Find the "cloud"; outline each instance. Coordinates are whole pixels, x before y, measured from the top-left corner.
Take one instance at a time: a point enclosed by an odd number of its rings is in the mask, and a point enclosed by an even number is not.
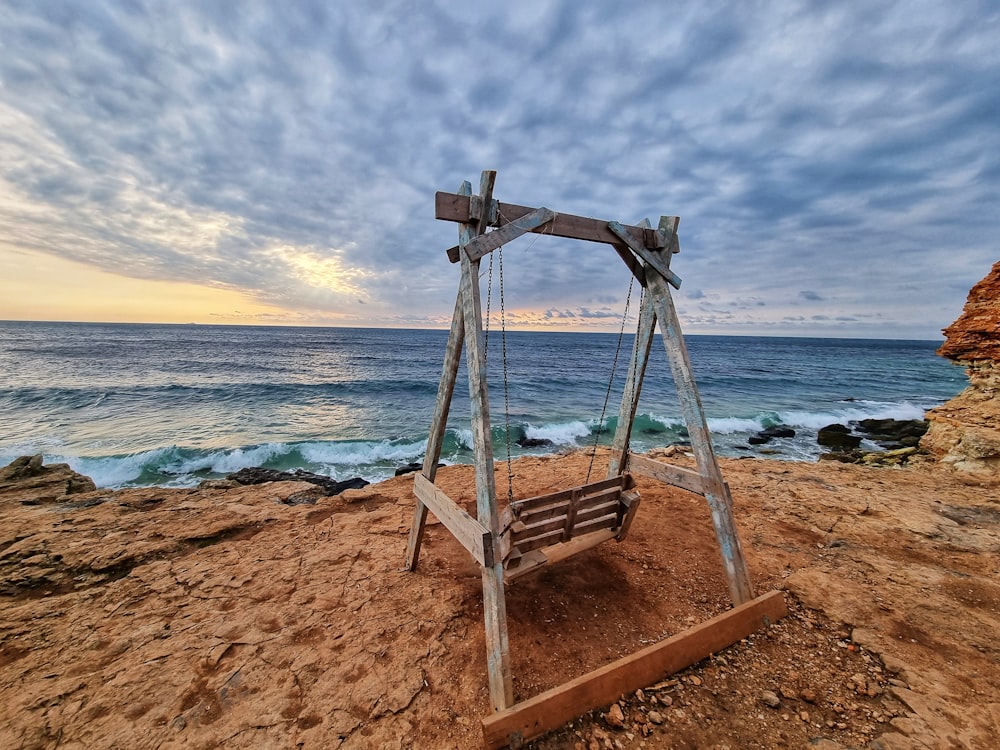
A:
[[[987,2],[835,4],[637,4],[515,1],[500,8],[459,8],[447,3],[341,5],[313,2],[227,6],[188,2],[7,3],[0,12],[0,230],[13,244],[137,278],[169,279],[240,291],[298,316],[356,315],[359,302],[372,325],[448,320],[458,277],[442,251],[456,242],[457,227],[433,220],[433,194],[498,168],[497,196],[509,202],[628,222],[679,214],[682,251],[671,266],[685,281],[678,304],[709,302],[685,327],[728,325],[809,334],[827,315],[859,334],[933,337],[959,313],[967,290],[996,259],[1000,86],[999,18]],[[620,317],[630,275],[609,247],[531,236],[508,246],[504,292],[516,308],[575,323]]]

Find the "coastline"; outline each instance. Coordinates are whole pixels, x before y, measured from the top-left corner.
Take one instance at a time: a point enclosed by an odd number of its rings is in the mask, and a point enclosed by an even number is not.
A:
[[[45,747],[57,738],[89,745],[257,746],[356,747],[475,747],[488,702],[477,567],[439,525],[431,525],[418,572],[400,573],[412,508],[412,477],[403,476],[329,498],[299,482],[228,488],[98,490],[44,500],[41,488],[0,486],[3,582],[0,699],[12,709],[0,735],[4,747]],[[894,469],[753,459],[723,459],[723,472],[733,491],[737,522],[758,592],[784,590],[793,614],[766,632],[686,671],[676,684],[625,704],[626,726],[617,731],[594,715],[535,743],[552,748],[607,739],[630,749],[668,735],[680,747],[709,743],[766,747],[768,739],[795,747],[821,737],[848,747],[881,741],[884,748],[946,745],[989,746],[1000,716],[1000,677],[995,672],[1000,594],[993,565],[1000,546],[999,480],[961,476],[929,461]],[[516,694],[522,699],[720,612],[729,605],[706,510],[698,497],[641,480],[642,507],[627,541],[602,546],[508,588]],[[518,492],[539,492],[578,480],[590,456],[578,453],[517,459],[512,467]],[[472,501],[471,466],[442,468],[438,480],[459,503]],[[780,697],[776,709],[760,703],[764,690]]]
[[[101,486],[193,486],[247,467],[314,471],[341,481],[358,475],[372,482],[392,476],[396,467],[422,458],[436,397],[448,332],[371,329],[228,329],[115,325],[23,324],[33,335],[0,324],[0,355],[13,363],[0,390],[6,432],[0,431],[0,464],[41,452],[49,462],[67,462]],[[962,371],[934,354],[936,342],[694,336],[687,342],[716,450],[720,455],[772,455],[789,460],[815,460],[822,451],[816,432],[825,425],[870,419],[922,419],[926,411],[954,397],[966,384]],[[514,456],[555,453],[609,441],[625,376],[623,361],[611,379],[617,335],[559,333],[509,332],[507,378],[503,373],[499,337],[491,337],[489,363],[495,443],[506,443],[502,383],[509,383],[511,449]],[[670,372],[658,348],[647,374],[632,440],[639,451],[684,441],[686,434]],[[446,463],[471,462],[473,456],[466,387],[457,389],[442,456]],[[749,445],[749,438],[780,424],[797,432],[763,446]],[[609,409],[600,423],[609,380],[614,382]]]

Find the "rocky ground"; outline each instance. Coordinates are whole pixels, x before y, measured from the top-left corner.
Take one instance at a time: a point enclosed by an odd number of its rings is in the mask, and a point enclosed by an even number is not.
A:
[[[0,748],[328,747],[332,748],[473,747],[481,742],[480,720],[488,710],[479,574],[468,555],[439,524],[430,526],[418,572],[401,571],[412,510],[411,476],[328,497],[315,485],[298,482],[180,489],[97,490],[64,471],[50,470],[0,481]],[[790,616],[714,657],[586,716],[535,743],[538,748],[967,748],[995,748],[1000,726],[1000,479],[966,477],[929,461],[896,468],[751,460],[723,461],[756,588],[785,590]],[[729,605],[708,514],[702,498],[641,479],[642,504],[628,540],[604,545],[507,587],[515,693],[520,700],[723,611]],[[582,482],[589,457],[578,455],[517,460],[512,470],[518,495],[536,494]],[[461,465],[440,470],[437,481],[452,498],[472,504],[472,469]],[[502,463],[497,485],[507,487]]]

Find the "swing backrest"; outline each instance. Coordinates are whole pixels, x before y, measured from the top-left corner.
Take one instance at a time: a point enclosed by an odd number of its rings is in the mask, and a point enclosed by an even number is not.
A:
[[[503,517],[502,547],[505,563],[516,565],[520,557],[534,550],[540,550],[600,531],[617,530],[612,536],[621,536],[626,529],[637,502],[637,496],[629,491],[635,486],[631,475],[622,474],[612,478],[513,502]]]

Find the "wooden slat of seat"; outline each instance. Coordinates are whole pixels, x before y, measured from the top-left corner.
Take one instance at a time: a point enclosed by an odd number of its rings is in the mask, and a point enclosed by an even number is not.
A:
[[[509,567],[505,569],[504,576],[505,581],[509,582],[548,565],[557,563],[579,553],[594,547],[604,542],[615,538],[616,532],[610,529],[606,529],[581,537],[577,537],[568,542],[558,543],[547,547],[543,550],[535,550],[519,558]]]
[[[522,522],[513,527],[511,535],[513,543],[516,547],[518,541],[534,537],[552,531],[564,528],[567,515],[564,513],[559,516],[551,516],[535,523]],[[613,513],[619,516],[619,496],[617,492],[613,497],[607,498],[599,505],[577,511],[575,519],[577,525]]]
[[[523,554],[529,551],[549,546],[559,542],[563,541],[563,530],[561,526],[555,530],[517,541],[513,545]],[[617,527],[617,513],[615,509],[607,514],[591,520],[583,524],[576,524],[573,531],[573,537],[582,536],[601,529],[612,529]]]
[[[626,485],[630,483],[631,478],[627,473],[615,477],[597,482],[552,493],[516,501],[512,505],[516,515],[528,510],[571,500],[574,494],[587,495],[612,488],[629,489]]]
[[[565,516],[572,500],[543,506],[522,512],[517,518],[528,526],[548,519]],[[617,502],[622,491],[616,487],[600,492],[579,497],[573,505],[577,509],[577,513],[610,502]]]

